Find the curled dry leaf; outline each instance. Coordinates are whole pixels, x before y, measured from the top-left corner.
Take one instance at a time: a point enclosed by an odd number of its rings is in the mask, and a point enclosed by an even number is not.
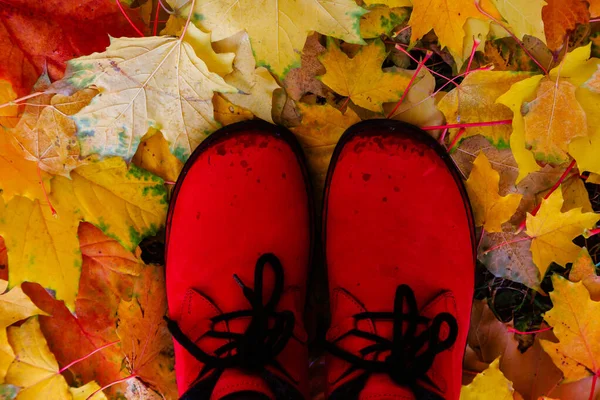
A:
[[[168,143],[164,138],[161,132],[151,127],[142,140],[132,160],[133,164],[171,183],[175,183],[183,167],[183,163],[170,152]],[[219,118],[221,106],[215,99],[220,98],[217,94],[213,99],[215,107],[215,117],[220,123]]]
[[[316,33],[308,36],[302,52],[301,61],[301,65],[297,68],[290,70],[283,82],[287,93],[293,100],[297,101],[308,92],[325,98],[327,94],[327,89],[320,80],[316,79],[316,76],[323,75],[326,71],[318,59],[327,49],[320,44],[320,35]]]

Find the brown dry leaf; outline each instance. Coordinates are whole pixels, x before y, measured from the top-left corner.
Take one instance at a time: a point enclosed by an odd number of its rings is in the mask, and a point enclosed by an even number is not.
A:
[[[573,263],[571,271],[569,275],[569,281],[576,282],[583,281],[583,283],[590,293],[590,296],[593,301],[600,301],[600,278],[597,274],[596,267],[591,258],[587,249],[583,248],[577,258]]]
[[[322,82],[315,77],[319,75],[323,75],[326,71],[324,66],[320,63],[318,59],[326,50],[320,43],[320,36],[317,32],[308,37],[302,50],[301,63],[300,67],[290,70],[283,82],[283,84],[289,96],[294,100],[299,101],[306,93],[311,93],[326,98],[328,90]]]
[[[593,212],[592,205],[590,201],[589,194],[582,179],[577,174],[571,178],[566,180],[561,184],[561,188],[564,199],[563,207],[561,209],[562,212],[566,212],[572,209],[579,208],[584,212]]]
[[[172,339],[163,318],[167,311],[164,277],[164,268],[154,265],[148,265],[142,271],[140,278],[135,281],[132,298],[128,301],[121,300],[118,310],[117,334],[121,340],[122,349],[126,356],[126,367],[132,373],[168,398],[177,398],[172,352]]]
[[[12,132],[16,143],[22,149],[26,159],[36,162],[39,167],[48,173],[69,176],[70,171],[77,167],[80,163],[80,150],[76,135],[77,129],[76,124],[70,117],[85,107],[98,92],[92,89],[85,89],[70,96],[49,93],[35,97],[29,101],[18,124]],[[44,91],[49,87],[50,83],[48,76],[43,74],[34,89],[38,91]]]
[[[590,14],[587,1],[583,0],[544,0],[548,3],[542,9],[542,18],[544,22],[544,29],[548,47],[552,50],[558,50],[564,45],[567,35],[573,32],[578,24],[584,24],[589,22]]]

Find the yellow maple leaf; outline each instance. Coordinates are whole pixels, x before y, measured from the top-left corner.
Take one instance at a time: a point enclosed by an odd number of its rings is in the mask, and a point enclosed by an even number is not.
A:
[[[144,236],[153,236],[164,223],[167,211],[166,192],[163,180],[132,164],[129,168],[121,158],[113,157],[81,166],[72,172],[71,181],[58,177],[65,186],[70,185],[70,190],[65,187],[64,191],[71,191],[80,210],[83,219],[96,225],[106,234],[116,239],[126,248],[133,251]]]
[[[512,130],[509,141],[511,150],[519,168],[519,173],[516,182],[517,184],[530,173],[537,171],[542,168],[537,163],[531,151],[526,148],[525,133],[525,124],[521,109],[523,102],[533,100],[535,93],[543,75],[536,75],[513,84],[509,90],[498,98],[496,102],[504,105],[513,111]]]
[[[18,396],[18,400],[33,400],[46,399],[67,400],[71,398],[68,386],[63,376],[58,373],[59,366],[46,341],[41,331],[37,317],[33,317],[19,327],[8,327],[8,340],[14,350],[16,358],[9,368],[6,377],[6,383],[21,387]]]
[[[533,36],[545,43],[544,24],[542,18],[542,7],[546,4],[545,0],[532,0],[525,2],[518,0],[489,0],[494,4],[501,15],[509,24],[512,32],[520,39],[527,35]]]
[[[19,285],[6,293],[0,295],[0,331],[4,331],[6,327],[7,327],[18,321],[22,320],[34,315],[49,315],[37,307],[23,291]]]
[[[573,263],[569,276],[569,281],[576,282],[582,281],[584,285],[590,293],[590,296],[593,301],[600,301],[600,276],[597,275],[596,271],[596,267],[586,248],[583,247],[577,258]]]
[[[16,142],[12,134],[0,127],[0,192],[5,201],[9,201],[14,196],[18,195],[25,196],[31,199],[44,199],[44,192],[40,180],[40,176],[46,191],[50,192],[51,188],[50,179],[50,175],[44,171],[38,171],[38,167],[36,163],[25,159],[21,150],[15,147]]]
[[[70,171],[79,165],[80,150],[76,135],[76,125],[70,117],[90,102],[97,92],[91,89],[85,89],[70,96],[47,94],[35,97],[31,99],[13,133],[15,140],[22,149],[26,159],[36,162],[39,167],[51,174],[57,174],[68,176]]]
[[[409,73],[393,72],[383,73],[381,66],[386,57],[385,46],[381,40],[377,40],[362,48],[353,58],[349,58],[337,45],[333,39],[328,38],[327,45],[327,51],[319,59],[328,71],[320,77],[321,81],[338,94],[349,97],[354,104],[369,110],[382,113],[382,104],[388,102],[399,101],[410,80]]]
[[[476,376],[470,384],[461,387],[460,400],[480,400],[484,399],[505,400],[512,400],[514,391],[512,382],[508,380],[500,370],[499,365],[500,358],[498,356],[488,367],[488,368]]]
[[[581,248],[574,244],[572,240],[594,226],[596,222],[600,219],[600,215],[593,213],[582,213],[580,209],[573,209],[565,213],[560,212],[564,202],[562,192],[558,189],[547,199],[543,200],[540,208],[535,216],[528,213],[526,223],[527,228],[526,233],[532,238],[531,249],[533,260],[543,278],[549,265],[554,262],[563,266],[575,260]]]
[[[370,8],[368,13],[362,16],[360,23],[360,28],[361,36],[366,39],[376,38],[383,34],[389,35],[394,28],[405,23],[409,16],[409,9],[397,7],[392,8],[380,5],[377,5]]]
[[[201,29],[212,32],[213,40],[218,41],[224,39],[244,30],[248,33],[257,64],[266,68],[282,79],[290,70],[299,66],[300,54],[309,32],[314,31],[352,43],[363,44],[359,31],[359,19],[366,11],[351,0],[340,0],[333,2],[326,0],[266,0],[259,5],[253,0],[227,0],[214,2],[196,1],[192,19]],[[171,0],[170,4],[185,16],[190,2],[178,0]]]
[[[463,28],[468,18],[475,18],[485,20],[488,19],[476,9],[474,1],[470,0],[421,0],[414,3],[410,19],[408,23],[412,28],[412,32],[411,41],[413,42],[419,39],[433,29],[438,37],[440,47],[447,47],[451,54],[461,56],[463,52],[463,39],[465,35]]]
[[[73,311],[78,286],[81,264],[81,257],[77,236],[77,229],[80,217],[76,212],[68,191],[62,191],[59,184],[56,193],[64,193],[61,197],[52,194],[51,201],[57,212],[57,216],[53,215],[48,205],[19,196],[15,197],[0,210],[0,234],[4,237],[10,266],[9,281],[11,288],[24,282],[31,281],[37,282],[54,292],[57,298],[64,299],[67,306]]]
[[[213,117],[212,97],[214,92],[238,92],[217,74],[209,71],[205,63],[196,55],[196,50],[185,39],[197,29],[191,23],[184,38],[167,37],[123,38],[113,39],[104,53],[96,53],[69,61],[66,81],[78,89],[94,86],[101,92],[92,102],[73,117],[78,127],[82,156],[97,153],[104,156],[116,155],[128,160],[134,155],[140,141],[150,125],[159,129],[170,143],[170,149],[180,160],[185,161],[191,152],[207,135],[219,126]]]
[[[0,384],[3,384],[5,381],[5,377],[9,367],[15,359],[15,355],[8,341],[7,333],[5,327],[0,330]]]
[[[576,95],[578,102],[586,113],[587,125],[589,136],[576,138],[569,143],[569,153],[576,160],[579,171],[590,171],[600,175],[600,157],[597,156],[600,154],[600,110],[597,105],[600,104],[600,94],[596,93],[584,88],[578,88]]]
[[[176,182],[184,164],[170,152],[168,143],[164,138],[161,132],[151,127],[147,134],[142,140],[138,148],[136,153],[132,159],[132,163],[141,168],[169,182]]]
[[[535,99],[527,104],[524,112],[525,132],[525,141],[531,148],[535,158],[541,161],[546,161],[556,164],[560,164],[569,161],[568,148],[570,142],[577,137],[587,137],[588,133],[585,112],[575,97],[576,86],[565,80],[560,80],[556,82],[544,78],[540,83]]]
[[[522,194],[509,194],[501,197],[498,193],[500,176],[498,172],[493,169],[484,152],[481,151],[473,163],[473,168],[466,182],[466,186],[473,209],[476,226],[483,226],[486,231],[491,232],[502,232],[502,224],[506,222],[513,216],[517,209],[522,198]]]
[[[69,390],[72,396],[72,400],[108,400],[106,396],[102,391],[98,391],[101,387],[94,381],[92,381],[80,387],[76,388],[71,387]],[[98,392],[94,396],[90,397],[94,392]]]
[[[57,175],[53,181],[54,190],[49,199],[58,213],[53,215],[48,205],[37,200],[33,201],[21,196],[14,197],[5,207],[0,207],[0,233],[5,239],[10,266],[9,281],[12,287],[26,281],[38,282],[44,287],[53,290],[57,299],[64,300],[67,307],[73,311],[77,293],[82,260],[77,235],[77,229],[80,221],[85,220],[94,224],[132,251],[144,236],[155,234],[164,223],[167,209],[166,192],[161,179],[133,165],[128,168],[123,160],[115,157],[81,166],[71,172],[71,180]]]
[[[590,299],[590,294],[582,282],[573,283],[558,275],[554,274],[552,280],[554,290],[549,294],[554,307],[544,315],[545,320],[553,327],[553,332],[560,342],[556,343],[546,340],[541,340],[542,347],[552,359],[554,363],[564,374],[565,382],[576,381],[596,374],[600,366],[600,342],[598,338],[600,330],[600,321],[597,317],[600,312],[600,302],[595,302]]]
[[[594,72],[592,76],[583,84],[584,87],[595,93],[600,93],[600,63],[598,66],[598,70]]]
[[[445,116],[448,124],[482,122],[509,119],[514,115],[507,106],[496,101],[500,96],[508,91],[513,84],[530,77],[531,74],[523,72],[493,71],[474,71],[465,78],[460,85],[446,94],[438,104],[438,108]],[[491,143],[500,148],[505,148],[509,146],[509,138],[512,130],[509,125],[498,125],[469,128],[461,138],[465,139],[478,134],[485,136]],[[453,129],[449,131],[451,141],[459,129]]]
[[[238,89],[240,93],[223,93],[222,96],[235,105],[242,107],[258,117],[269,122],[273,122],[271,114],[273,98],[273,92],[280,87],[276,81],[266,68],[262,67],[256,68],[256,63],[252,51],[248,34],[243,31],[233,36],[213,43],[214,48],[221,53],[235,53],[235,58],[233,64],[234,70],[229,74],[224,76],[225,82]]]
[[[359,117],[352,109],[348,108],[344,114],[335,108],[328,104],[322,105],[309,105],[302,103],[298,103],[298,107],[302,115],[302,124],[291,129],[298,139],[304,149],[308,163],[308,167],[313,178],[315,188],[317,193],[321,192],[324,185],[330,160],[334,149],[339,139],[346,129],[360,121]]]

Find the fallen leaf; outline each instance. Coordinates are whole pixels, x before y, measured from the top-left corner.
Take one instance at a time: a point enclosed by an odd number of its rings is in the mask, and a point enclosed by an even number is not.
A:
[[[413,6],[411,0],[365,0],[364,3],[369,6],[374,5],[385,5],[389,7],[409,7]]]
[[[0,215],[5,214],[0,220],[0,233],[5,239],[11,269],[9,275],[10,285],[14,286],[27,281],[38,282],[44,287],[53,290],[56,298],[64,300],[69,309],[74,309],[81,269],[81,257],[77,235],[77,227],[82,219],[93,223],[109,235],[115,238],[127,248],[133,250],[146,235],[154,235],[164,223],[167,209],[166,192],[161,179],[133,165],[128,168],[121,158],[110,158],[99,162],[93,162],[73,170],[71,174],[72,180],[57,175],[53,181],[55,191],[50,196],[50,200],[57,212],[56,216],[52,214],[48,205],[22,197],[15,197],[4,207],[0,207]]]
[[[93,86],[101,92],[92,102],[73,117],[78,127],[82,155],[86,156],[95,153],[105,156],[114,155],[130,160],[135,153],[141,139],[146,133],[149,126],[159,129],[170,143],[171,152],[184,161],[204,138],[219,126],[213,118],[212,96],[214,92],[236,92],[235,88],[231,87],[218,75],[209,71],[206,64],[197,56],[193,46],[185,40],[196,28],[190,24],[186,38],[158,37],[113,39],[106,51],[69,61],[69,67],[65,80],[79,90]]]
[[[6,327],[10,326],[16,322],[27,318],[34,315],[47,315],[44,311],[40,310],[23,291],[21,287],[19,286],[13,288],[6,293],[0,295],[0,331],[4,331]]]
[[[339,0],[335,2],[324,0],[271,0],[258,8],[254,0],[229,0],[217,2],[195,2],[193,22],[201,28],[212,32],[213,40],[218,41],[224,39],[244,30],[248,33],[257,64],[268,69],[280,78],[284,78],[290,69],[298,67],[300,62],[300,52],[304,45],[308,33],[314,31],[352,43],[363,44],[359,31],[359,19],[366,11],[351,0]],[[171,5],[176,2],[171,0]]]
[[[421,127],[428,126],[444,125],[444,116],[436,107],[436,99],[434,95],[436,83],[435,79],[431,73],[425,69],[421,69],[418,76],[413,83],[403,101],[390,118],[402,121]],[[396,106],[397,102],[393,102],[384,104],[384,112],[387,116]],[[405,72],[396,67],[385,68],[383,73],[394,72]],[[417,71],[407,71],[412,75]]]
[[[15,147],[16,142],[12,134],[0,127],[0,192],[5,201],[9,201],[15,196],[24,196],[33,200],[37,199],[41,200],[45,198],[44,191],[40,182],[41,179],[47,192],[51,191],[50,179],[50,175],[43,171],[38,172],[38,167],[36,163],[25,159],[21,151]]]
[[[321,193],[324,186],[330,160],[334,149],[339,139],[347,128],[348,128],[361,120],[352,109],[348,108],[344,114],[332,106],[327,104],[323,105],[309,105],[302,103],[298,103],[298,107],[302,115],[302,125],[290,129],[296,135],[303,148],[307,158],[309,170],[314,182],[315,193]]]
[[[591,300],[596,301],[600,301],[600,276],[597,276],[596,267],[586,248],[583,248],[576,259],[573,263],[569,276],[569,280],[572,282],[577,282],[582,281],[584,285],[590,293]]]
[[[80,166],[72,172],[70,181],[60,177],[54,179],[55,184],[61,183],[71,187],[62,191],[70,190],[73,194],[69,201],[78,205],[83,219],[96,225],[106,234],[116,239],[127,249],[134,250],[144,237],[156,234],[159,228],[164,225],[167,209],[166,190],[162,179],[134,165],[127,166],[121,158],[114,157]]]
[[[135,154],[132,159],[132,163],[141,168],[171,183],[175,183],[183,167],[183,163],[170,152],[168,143],[164,138],[161,132],[151,127],[142,140]],[[213,99],[215,107],[215,117],[219,122],[224,123],[220,121],[219,112],[221,106],[214,100],[221,97],[217,95]]]
[[[600,215],[593,213],[582,213],[580,209],[573,209],[565,213],[560,212],[563,205],[563,198],[562,191],[557,190],[547,199],[542,201],[542,205],[536,215],[527,214],[526,234],[532,238],[531,249],[533,260],[543,277],[550,263],[555,262],[563,266],[575,260],[580,251],[579,247],[572,242],[574,238],[584,233],[585,229],[591,229],[600,218]]]
[[[553,327],[553,331],[560,343],[543,340],[542,345],[544,349],[550,356],[556,365],[563,371],[566,383],[585,378],[596,373],[598,366],[598,359],[600,355],[600,341],[596,340],[600,328],[599,321],[596,317],[600,311],[600,303],[592,301],[589,293],[582,282],[573,283],[557,275],[552,275],[552,281],[554,289],[550,294],[554,307],[545,314],[545,319]]]
[[[581,0],[544,0],[548,3],[542,9],[542,17],[544,24],[544,29],[548,47],[552,50],[558,50],[564,45],[568,35],[574,31],[578,24],[584,24],[589,22],[590,16],[588,9],[588,5],[587,1]]]
[[[0,108],[0,126],[11,128],[17,125],[18,120],[19,108],[16,104],[11,106],[7,106]],[[17,94],[13,89],[12,84],[8,81],[0,78],[0,104],[5,104],[9,103],[17,98]]]
[[[57,193],[64,193],[60,199],[52,195],[51,200],[57,211],[56,217],[52,214],[48,205],[19,196],[14,197],[5,207],[0,203],[0,232],[5,240],[10,268],[9,275],[9,281],[11,288],[24,282],[31,281],[38,282],[45,287],[52,290],[56,297],[64,300],[69,308],[73,309],[78,286],[81,264],[81,258],[76,234],[80,217],[76,212],[68,191],[64,192],[57,188]]]
[[[588,1],[589,5],[589,9],[590,15],[592,17],[596,17],[600,16],[600,0],[590,0]]]
[[[18,97],[27,95],[46,67],[52,79],[60,79],[64,71],[66,62],[74,57],[104,50],[109,43],[109,37],[132,36],[136,35],[129,22],[125,19],[114,1],[106,0],[84,0],[67,3],[61,0],[51,0],[36,2],[25,0],[13,0],[3,3],[0,13],[0,59],[4,60],[0,66],[0,78],[10,82]],[[137,16],[137,12],[129,10],[128,14],[136,26],[143,29],[143,25]]]
[[[381,40],[376,40],[363,48],[352,58],[343,53],[334,41],[328,38],[327,47],[327,52],[319,58],[327,71],[320,79],[326,85],[338,94],[348,97],[356,105],[375,112],[383,112],[382,105],[386,102],[399,101],[411,78],[407,73],[393,72],[384,73],[381,69],[381,65],[386,57],[385,46]]]
[[[118,307],[117,333],[122,342],[122,349],[126,357],[126,365],[129,371],[136,374],[142,380],[169,398],[177,398],[172,353],[173,355],[172,340],[163,317],[167,311],[167,307],[164,280],[164,271],[161,266],[149,265],[143,269],[140,279],[136,279],[131,301],[121,301]]]
[[[597,67],[599,68],[582,86],[595,93],[600,93],[600,65]]]
[[[576,160],[579,171],[588,171],[600,174],[600,158],[598,156],[600,149],[600,113],[598,107],[600,100],[600,94],[591,92],[592,91],[579,87],[576,93],[577,100],[585,112],[586,116],[588,133],[588,137],[580,137],[573,139],[569,145],[569,153]]]
[[[37,317],[32,317],[19,327],[8,327],[8,340],[14,350],[16,358],[9,368],[6,377],[6,382],[21,387],[18,396],[18,400],[61,399],[70,399],[69,388],[64,378],[59,372],[59,366],[46,341],[41,331]]]
[[[497,103],[505,105],[513,111],[512,130],[509,141],[511,150],[519,168],[519,172],[516,182],[517,184],[530,173],[537,171],[541,168],[537,163],[532,152],[526,148],[525,131],[525,122],[521,110],[521,106],[524,102],[533,100],[538,86],[544,75],[536,75],[513,84],[510,89],[496,100]]]
[[[43,170],[51,174],[57,174],[69,176],[70,171],[80,164],[80,155],[79,146],[76,135],[76,125],[70,117],[88,104],[97,92],[91,89],[85,89],[70,96],[47,94],[35,97],[31,99],[16,127],[12,132],[17,145],[22,149],[26,159],[33,161]],[[51,83],[46,75],[41,77],[34,89],[40,91],[47,89]]]
[[[482,226],[488,232],[502,232],[502,224],[508,221],[516,211],[522,198],[521,194],[507,194],[505,197],[498,194],[500,177],[498,172],[493,169],[489,161],[482,151],[475,160],[473,168],[466,182],[466,186],[474,213],[476,226]]]
[[[303,50],[302,49],[301,64],[298,68],[291,69],[284,79],[283,84],[289,96],[294,100],[298,101],[304,94],[311,93],[322,97],[326,97],[327,89],[320,80],[316,79],[316,75],[323,75],[326,71],[322,64],[318,60],[319,56],[326,52],[326,48],[322,46],[319,40],[320,35],[316,33],[307,37]]]
[[[462,386],[460,396],[460,400],[476,400],[485,399],[512,400],[514,391],[512,383],[504,375],[500,370],[499,367],[500,358],[498,358],[492,362],[486,370],[482,372],[474,378],[473,382],[466,386]]]
[[[7,333],[5,327],[0,330],[0,384],[3,384],[5,381],[5,377],[10,365],[11,365],[15,358],[15,355],[8,341]]]
[[[563,206],[561,210],[562,212],[566,212],[572,209],[580,208],[582,212],[594,212],[590,201],[589,194],[582,179],[578,176],[573,176],[573,177],[564,181],[561,185],[561,189],[563,194],[564,200]]]
[[[447,47],[451,54],[461,56],[463,52],[463,39],[465,34],[463,28],[468,18],[475,18],[484,20],[488,19],[478,11],[473,1],[469,0],[430,0],[426,1],[415,1],[408,25],[412,27],[411,43],[421,38],[433,29],[439,40],[439,44],[440,48]]]
[[[266,68],[262,67],[256,68],[253,52],[248,34],[241,32],[229,38],[213,43],[214,48],[221,53],[235,53],[235,58],[233,62],[234,71],[224,77],[226,83],[238,89],[239,93],[223,93],[222,95],[232,103],[248,110],[261,119],[272,122],[271,112],[272,108],[273,92],[280,88],[276,81]]]
[[[253,119],[254,115],[249,111],[232,103],[228,100],[219,94],[218,94],[213,97],[214,116],[216,121],[225,126],[234,123]]]
[[[377,5],[370,8],[368,13],[362,16],[360,23],[360,28],[361,36],[365,39],[369,39],[376,38],[382,35],[387,35],[389,36],[393,29],[405,23],[410,14],[409,9],[396,7],[392,8],[385,6]]]
[[[72,396],[72,400],[108,400],[105,394],[101,390],[92,396],[90,396],[101,388],[95,381],[92,381],[80,387],[76,388],[71,387],[69,390]]]
[[[523,2],[516,0],[491,0],[501,15],[508,23],[512,31],[518,39],[522,39],[526,35],[537,37],[545,43],[544,26],[542,18],[542,9],[546,2],[545,0],[534,0]]]
[[[532,76],[526,72],[474,71],[465,77],[461,84],[446,94],[438,104],[438,109],[445,115],[447,124],[486,122],[509,119],[514,115],[507,106],[496,102],[499,97],[508,91],[513,84]],[[477,135],[481,135],[487,138],[491,143],[500,148],[509,148],[509,140],[512,130],[510,125],[496,125],[469,128],[463,135],[461,140]],[[452,142],[459,129],[451,129],[449,133]]]
[[[576,86],[564,80],[556,82],[546,79],[542,79],[537,90],[536,98],[530,102],[524,103],[525,108],[523,112],[524,116],[525,138],[527,146],[531,147],[534,156],[537,160],[549,162],[555,164],[561,164],[569,161],[568,148],[570,142],[577,137],[587,137],[587,127],[585,111],[578,102],[575,95]]]

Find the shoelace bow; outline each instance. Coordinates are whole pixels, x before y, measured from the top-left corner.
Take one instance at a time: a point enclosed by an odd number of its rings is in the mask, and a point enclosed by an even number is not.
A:
[[[290,311],[275,312],[275,309],[283,292],[284,278],[283,270],[280,260],[274,255],[269,253],[261,256],[256,263],[254,280],[256,288],[252,289],[245,285],[238,276],[234,274],[234,279],[240,286],[251,307],[250,309],[221,314],[211,319],[213,326],[218,323],[240,318],[251,318],[249,325],[244,333],[209,330],[205,336],[227,340],[225,344],[215,350],[212,355],[202,350],[183,333],[176,322],[165,317],[170,331],[179,344],[204,365],[198,379],[203,378],[208,372],[213,371],[219,375],[227,368],[239,368],[249,372],[261,373],[268,364],[282,373],[293,382],[297,383],[285,370],[276,359],[292,336],[295,323],[295,315]],[[274,286],[270,297],[267,302],[263,303],[264,268],[268,263],[274,272]]]
[[[374,373],[386,373],[396,384],[409,387],[414,391],[422,392],[423,388],[419,387],[419,381],[423,381],[435,388],[440,389],[425,375],[432,365],[436,355],[452,346],[456,340],[458,333],[458,327],[456,319],[450,313],[440,313],[431,320],[419,314],[414,293],[408,285],[401,285],[396,288],[393,312],[363,312],[353,316],[358,321],[367,319],[376,320],[391,320],[393,324],[393,336],[392,340],[381,337],[375,334],[357,329],[352,329],[331,343],[327,343],[327,350],[332,354],[350,363],[351,367],[337,380],[338,382],[353,372],[359,370],[363,370],[367,376]],[[375,342],[359,351],[361,356],[348,352],[335,344],[347,336],[354,336]],[[441,329],[445,323],[449,329],[447,337],[441,341],[440,337]],[[378,354],[389,352],[384,360],[378,360]],[[417,334],[419,323],[426,326],[421,332]],[[408,312],[404,312],[405,302]],[[374,357],[366,358],[374,353]]]

